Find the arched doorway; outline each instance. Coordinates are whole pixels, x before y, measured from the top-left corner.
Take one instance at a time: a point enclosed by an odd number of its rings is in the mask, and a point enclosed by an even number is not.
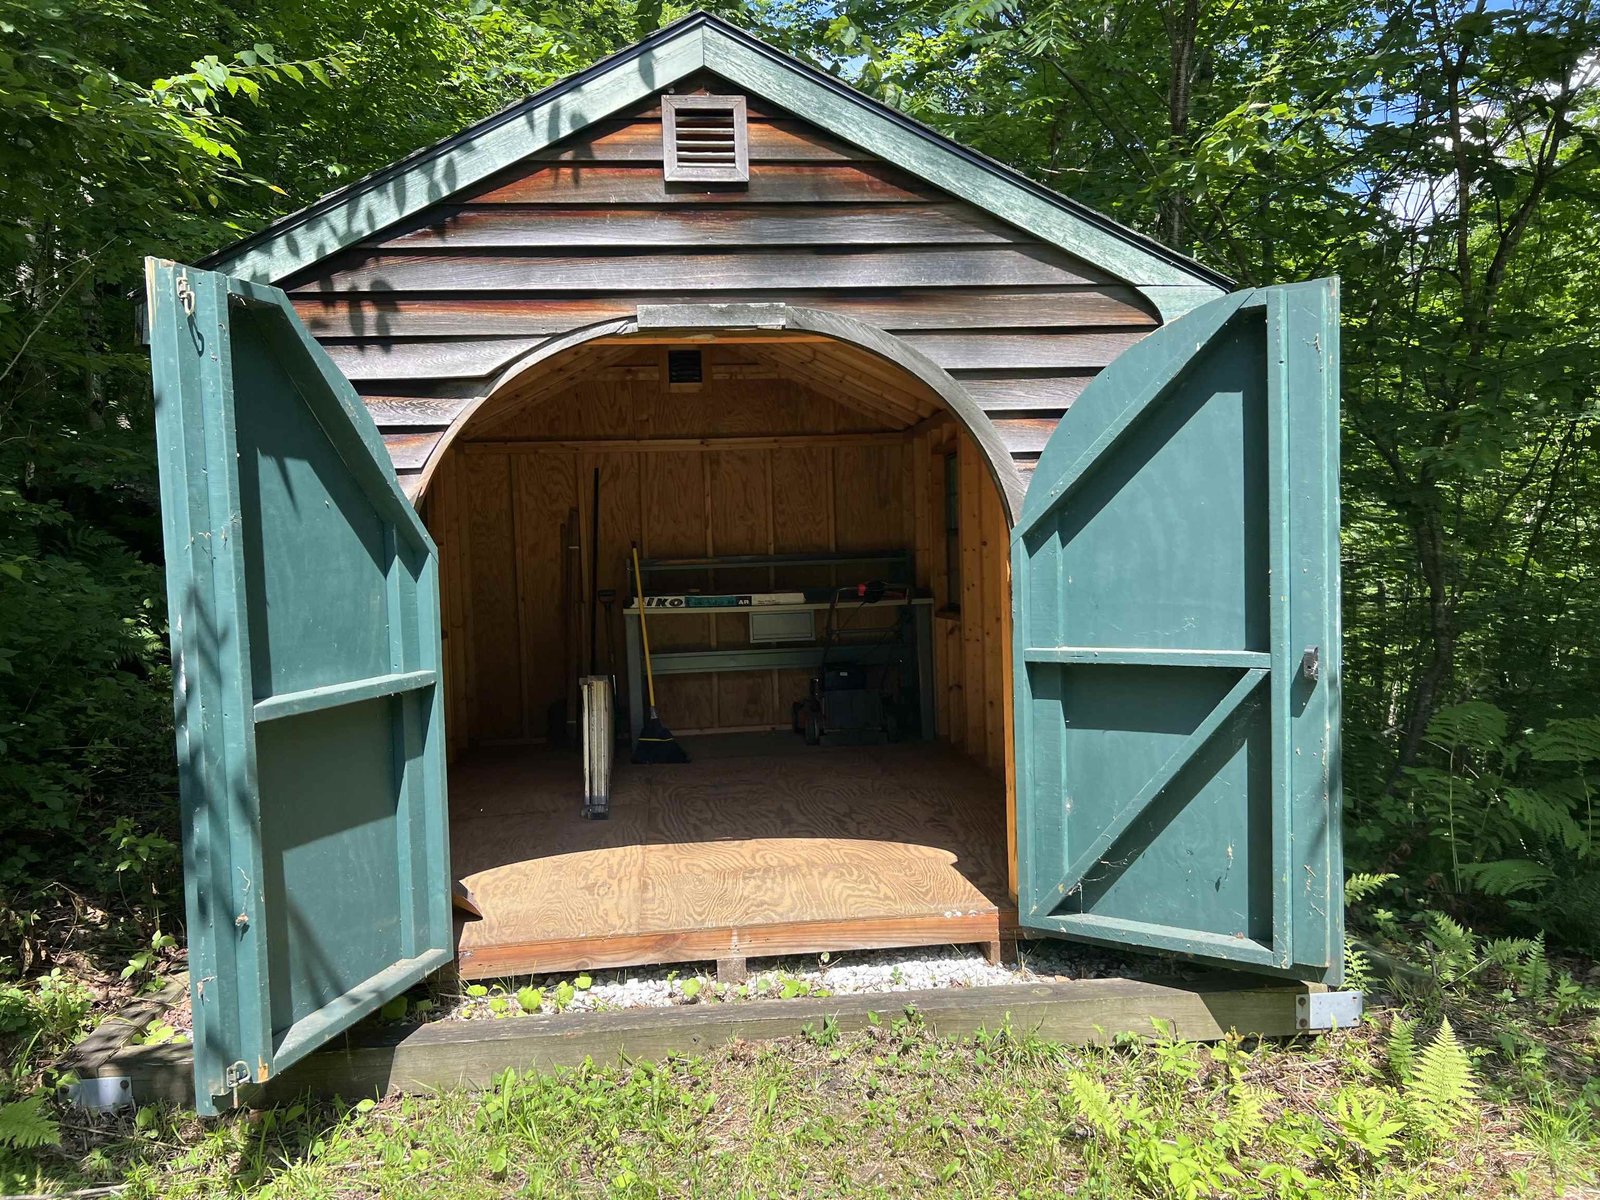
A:
[[[757,312],[654,311],[573,334],[514,366],[454,429],[427,467],[423,509],[441,552],[453,833],[457,871],[474,890],[486,919],[462,931],[461,969],[469,977],[748,954],[999,940],[1010,927],[1005,789],[1008,702],[1006,532],[1020,485],[985,416],[940,369],[910,353],[903,363],[827,314],[763,305]],[[683,611],[649,616],[661,714],[692,752],[689,766],[618,769],[610,823],[581,822],[577,756],[557,748],[578,736],[573,679],[595,668],[630,693],[628,550],[636,541],[647,564],[644,590],[696,597]],[[791,708],[817,670],[817,644],[855,640],[901,706],[903,743],[886,747],[878,735],[810,748],[790,731]],[[815,597],[878,577],[912,589],[904,608],[870,606],[830,619]],[[790,624],[759,628],[737,601],[699,606],[709,598],[807,596],[782,608]]]

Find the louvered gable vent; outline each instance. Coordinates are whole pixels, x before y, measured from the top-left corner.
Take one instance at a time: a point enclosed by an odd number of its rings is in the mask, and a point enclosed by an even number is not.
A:
[[[694,94],[662,97],[665,181],[673,182],[747,183],[749,178],[747,117],[745,96]]]
[[[674,387],[697,386],[703,382],[703,365],[702,352],[698,349],[674,349],[668,351],[667,356],[669,385]]]

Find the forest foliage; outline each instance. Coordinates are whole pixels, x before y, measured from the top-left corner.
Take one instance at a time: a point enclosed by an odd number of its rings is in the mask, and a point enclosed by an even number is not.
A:
[[[1593,953],[1600,928],[1600,661],[1600,414],[1597,342],[1600,22],[1588,0],[985,0],[952,6],[945,0],[771,0],[707,5],[956,138],[1251,285],[1340,274],[1344,299],[1344,581],[1347,852],[1352,868],[1392,874],[1413,903]],[[134,945],[149,948],[175,920],[176,809],[148,362],[135,334],[134,296],[146,253],[190,261],[351,179],[449,133],[626,44],[686,10],[650,0],[286,0],[175,5],[163,0],[0,0],[0,749],[0,965],[30,970],[83,908],[123,915]]]

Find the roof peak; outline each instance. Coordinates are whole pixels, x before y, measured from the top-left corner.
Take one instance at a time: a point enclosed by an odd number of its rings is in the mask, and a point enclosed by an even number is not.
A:
[[[276,282],[457,193],[608,116],[662,92],[691,75],[706,70],[849,141],[867,147],[888,162],[1102,268],[1145,292],[1167,320],[1227,287],[1225,276],[956,142],[704,9],[688,13],[627,47],[461,131],[340,188],[203,261],[202,265],[259,282]]]

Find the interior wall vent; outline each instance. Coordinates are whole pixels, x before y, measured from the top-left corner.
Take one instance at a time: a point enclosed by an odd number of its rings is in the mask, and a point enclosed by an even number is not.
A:
[[[662,97],[662,117],[664,145],[664,179],[668,182],[748,183],[749,178],[747,113],[745,96],[694,94]]]
[[[673,349],[667,351],[667,378],[670,386],[699,386],[703,380],[703,364],[702,351],[698,349]]]

